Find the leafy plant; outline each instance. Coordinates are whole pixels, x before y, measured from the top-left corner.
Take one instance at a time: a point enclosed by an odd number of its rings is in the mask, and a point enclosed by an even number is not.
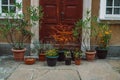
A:
[[[38,53],[38,54],[42,52],[44,52],[48,50],[53,49],[53,48],[52,44],[45,44],[39,41],[35,41],[33,42],[34,48]]]
[[[52,49],[47,51],[46,52],[46,56],[52,56],[50,57],[54,56],[58,56],[57,50],[56,49]]]
[[[75,28],[73,30],[73,35],[77,40],[78,38],[79,42],[84,42],[82,44],[82,48],[86,51],[90,50],[90,46],[89,46],[86,44],[90,42],[90,38],[93,37],[94,37],[98,34],[95,32],[97,32],[95,27],[92,25],[90,25],[91,22],[94,21],[92,22],[96,21],[96,17],[90,17],[90,11],[87,11],[86,14],[86,18],[85,19],[81,19],[76,22],[75,24]],[[82,34],[82,30],[84,32],[83,35],[80,34]],[[90,32],[91,30],[92,32],[93,33]],[[81,37],[82,36],[82,39],[81,38]],[[90,36],[90,37],[89,38],[89,36]]]
[[[98,28],[98,36],[96,36],[96,40],[98,44],[98,48],[105,49],[107,49],[111,38],[111,35],[112,31],[110,29],[108,24],[103,23],[99,23]]]
[[[41,20],[43,16],[42,8],[41,6],[37,7],[31,6],[24,12],[26,13],[21,14],[23,13],[19,14],[21,13],[13,13],[11,12],[5,13],[5,17],[4,15],[5,19],[4,20],[0,20],[0,28],[1,36],[3,36],[11,46],[15,49],[23,49],[25,47],[24,43],[26,43],[34,34],[29,30],[31,27],[31,26],[35,25],[35,22]],[[16,3],[15,6],[16,8],[21,9],[22,9],[21,3]]]
[[[75,60],[76,59],[80,59],[82,55],[82,51],[81,51],[78,49],[76,49],[74,53]]]

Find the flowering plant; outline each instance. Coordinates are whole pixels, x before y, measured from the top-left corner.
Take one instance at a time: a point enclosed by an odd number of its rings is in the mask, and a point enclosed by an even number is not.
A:
[[[66,26],[68,25],[64,25],[60,24],[61,25],[53,26],[52,29],[54,32],[51,34],[56,43],[59,44],[59,48],[63,48],[62,49],[66,46],[64,45],[70,42],[73,42],[74,41],[72,33],[72,30],[69,30],[71,29]]]
[[[50,57],[54,56],[58,56],[57,50],[56,49],[52,49],[47,51],[46,52],[46,56],[52,56]]]
[[[98,48],[103,49],[107,49],[111,38],[111,32],[112,32],[109,27],[108,24],[103,24],[102,22],[99,27],[98,25],[98,37],[97,35]]]

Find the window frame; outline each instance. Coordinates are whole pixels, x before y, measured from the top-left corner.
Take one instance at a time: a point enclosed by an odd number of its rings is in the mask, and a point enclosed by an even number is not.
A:
[[[100,20],[120,20],[120,14],[106,14],[106,6],[107,8],[106,4],[107,0],[100,0],[100,9],[99,16]]]
[[[0,18],[5,18],[6,13],[2,13],[2,0],[0,0],[0,14],[1,14]],[[22,13],[22,8],[20,9],[16,8],[16,13],[14,13],[15,15],[18,14],[22,14],[23,12]],[[22,0],[16,0],[16,3],[22,3]],[[16,18],[17,18],[17,17],[16,16]]]

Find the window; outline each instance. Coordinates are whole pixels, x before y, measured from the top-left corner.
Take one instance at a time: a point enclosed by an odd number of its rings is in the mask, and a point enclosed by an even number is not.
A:
[[[100,19],[107,20],[120,20],[120,0],[100,0]]]
[[[15,7],[15,3],[22,3],[22,0],[0,0],[0,13],[4,18],[5,13],[11,12],[14,13],[21,13],[22,11],[22,9],[18,9]]]

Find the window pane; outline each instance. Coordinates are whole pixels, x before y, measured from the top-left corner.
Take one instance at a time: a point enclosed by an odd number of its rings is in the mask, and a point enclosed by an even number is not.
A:
[[[15,4],[16,0],[10,0],[10,4],[13,5]]]
[[[8,0],[2,0],[2,4],[8,4]]]
[[[120,14],[120,8],[114,8],[114,14]]]
[[[112,14],[112,8],[107,8],[106,10],[106,14]]]
[[[14,6],[10,6],[10,12],[15,13],[16,11],[16,7]]]
[[[120,0],[114,0],[114,5],[116,6],[120,6]]]
[[[113,0],[107,0],[107,4],[106,2],[107,6],[112,6]]]
[[[2,13],[7,13],[8,11],[8,6],[2,6]]]

